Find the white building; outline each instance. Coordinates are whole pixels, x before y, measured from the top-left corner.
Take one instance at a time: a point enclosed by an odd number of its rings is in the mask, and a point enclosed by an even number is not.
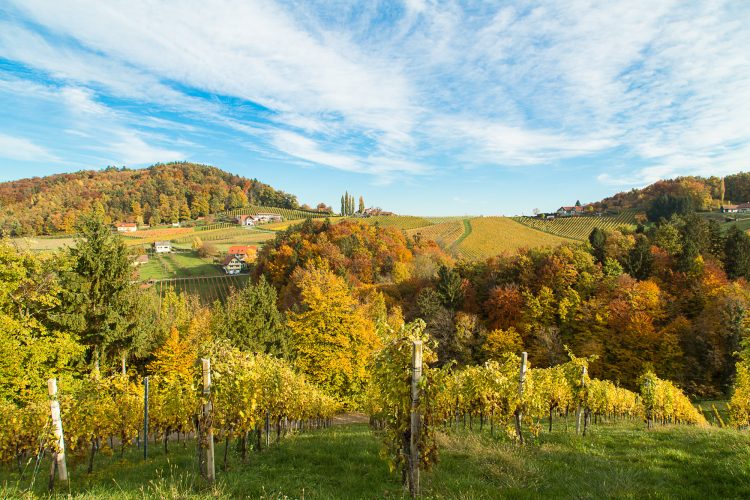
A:
[[[135,232],[139,229],[138,228],[136,223],[119,223],[115,225],[118,232]]]
[[[154,243],[154,252],[157,253],[169,253],[172,251],[172,247],[171,242],[167,241],[159,241]]]
[[[231,275],[239,274],[243,267],[242,261],[233,255],[229,255],[223,260],[222,266],[226,274]]]

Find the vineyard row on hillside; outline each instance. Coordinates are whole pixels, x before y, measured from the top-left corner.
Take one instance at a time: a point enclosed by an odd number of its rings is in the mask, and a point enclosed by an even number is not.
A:
[[[513,220],[531,228],[547,233],[567,238],[578,240],[586,240],[595,227],[605,230],[615,230],[624,227],[631,227],[636,224],[635,213],[631,211],[623,211],[615,217],[607,216],[598,217],[594,216],[564,217],[557,217],[553,219],[544,219],[536,217],[514,217]]]

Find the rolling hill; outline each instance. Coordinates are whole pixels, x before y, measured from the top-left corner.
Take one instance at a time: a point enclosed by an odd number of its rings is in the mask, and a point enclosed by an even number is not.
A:
[[[155,225],[186,220],[239,208],[249,204],[288,209],[298,209],[296,196],[275,189],[255,179],[250,179],[223,171],[215,167],[190,163],[157,164],[146,169],[109,168],[25,179],[0,183],[0,236],[28,236],[73,233],[77,216],[89,210],[99,210],[108,222],[126,221]]]

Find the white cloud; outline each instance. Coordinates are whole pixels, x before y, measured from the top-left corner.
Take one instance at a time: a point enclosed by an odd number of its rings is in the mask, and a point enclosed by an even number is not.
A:
[[[23,137],[18,137],[0,133],[0,157],[16,160],[25,161],[57,161],[56,157],[46,149]]]
[[[118,133],[117,138],[106,147],[106,154],[110,154],[112,164],[140,165],[153,163],[157,161],[162,162],[181,160],[186,158],[183,153],[151,145],[145,142],[140,135],[129,131],[122,131]]]
[[[429,172],[429,155],[449,157],[466,165],[554,165],[565,159],[612,155],[612,170],[598,177],[602,183],[636,184],[659,176],[741,169],[750,139],[750,8],[737,2],[617,1],[520,1],[510,5],[476,4],[469,10],[457,1],[405,0],[402,6],[389,4],[395,19],[383,24],[382,5],[278,4],[270,1],[160,2],[137,0],[104,2],[23,0],[14,2],[18,16],[47,28],[43,35],[23,24],[0,20],[0,55],[51,74],[63,89],[57,92],[75,112],[79,133],[90,133],[95,114],[105,118],[116,139],[124,128],[146,145],[112,139],[112,151],[127,143],[144,154],[176,154],[162,140],[134,130],[138,127],[169,127],[151,118],[136,126],[134,118],[101,103],[100,94],[130,99],[227,127],[252,140],[255,151],[271,149],[290,158],[347,171],[367,173],[385,180]],[[644,167],[618,173],[616,167],[631,159]]]

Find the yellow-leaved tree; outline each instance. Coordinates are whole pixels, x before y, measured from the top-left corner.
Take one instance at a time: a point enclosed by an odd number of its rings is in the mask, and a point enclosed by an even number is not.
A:
[[[359,405],[369,376],[366,368],[379,342],[373,323],[358,306],[344,280],[327,269],[312,268],[297,270],[292,277],[302,293],[301,311],[289,314],[288,324],[291,331],[291,341],[296,367],[306,374],[309,379],[351,407]]]
[[[195,346],[186,339],[182,339],[177,328],[173,326],[169,336],[163,345],[155,352],[154,359],[148,367],[152,377],[151,389],[149,395],[151,428],[163,436],[165,452],[168,451],[168,442],[169,434],[173,432],[185,432],[190,429],[192,417],[196,412],[198,407],[197,392],[193,384],[193,374],[196,358]]]

